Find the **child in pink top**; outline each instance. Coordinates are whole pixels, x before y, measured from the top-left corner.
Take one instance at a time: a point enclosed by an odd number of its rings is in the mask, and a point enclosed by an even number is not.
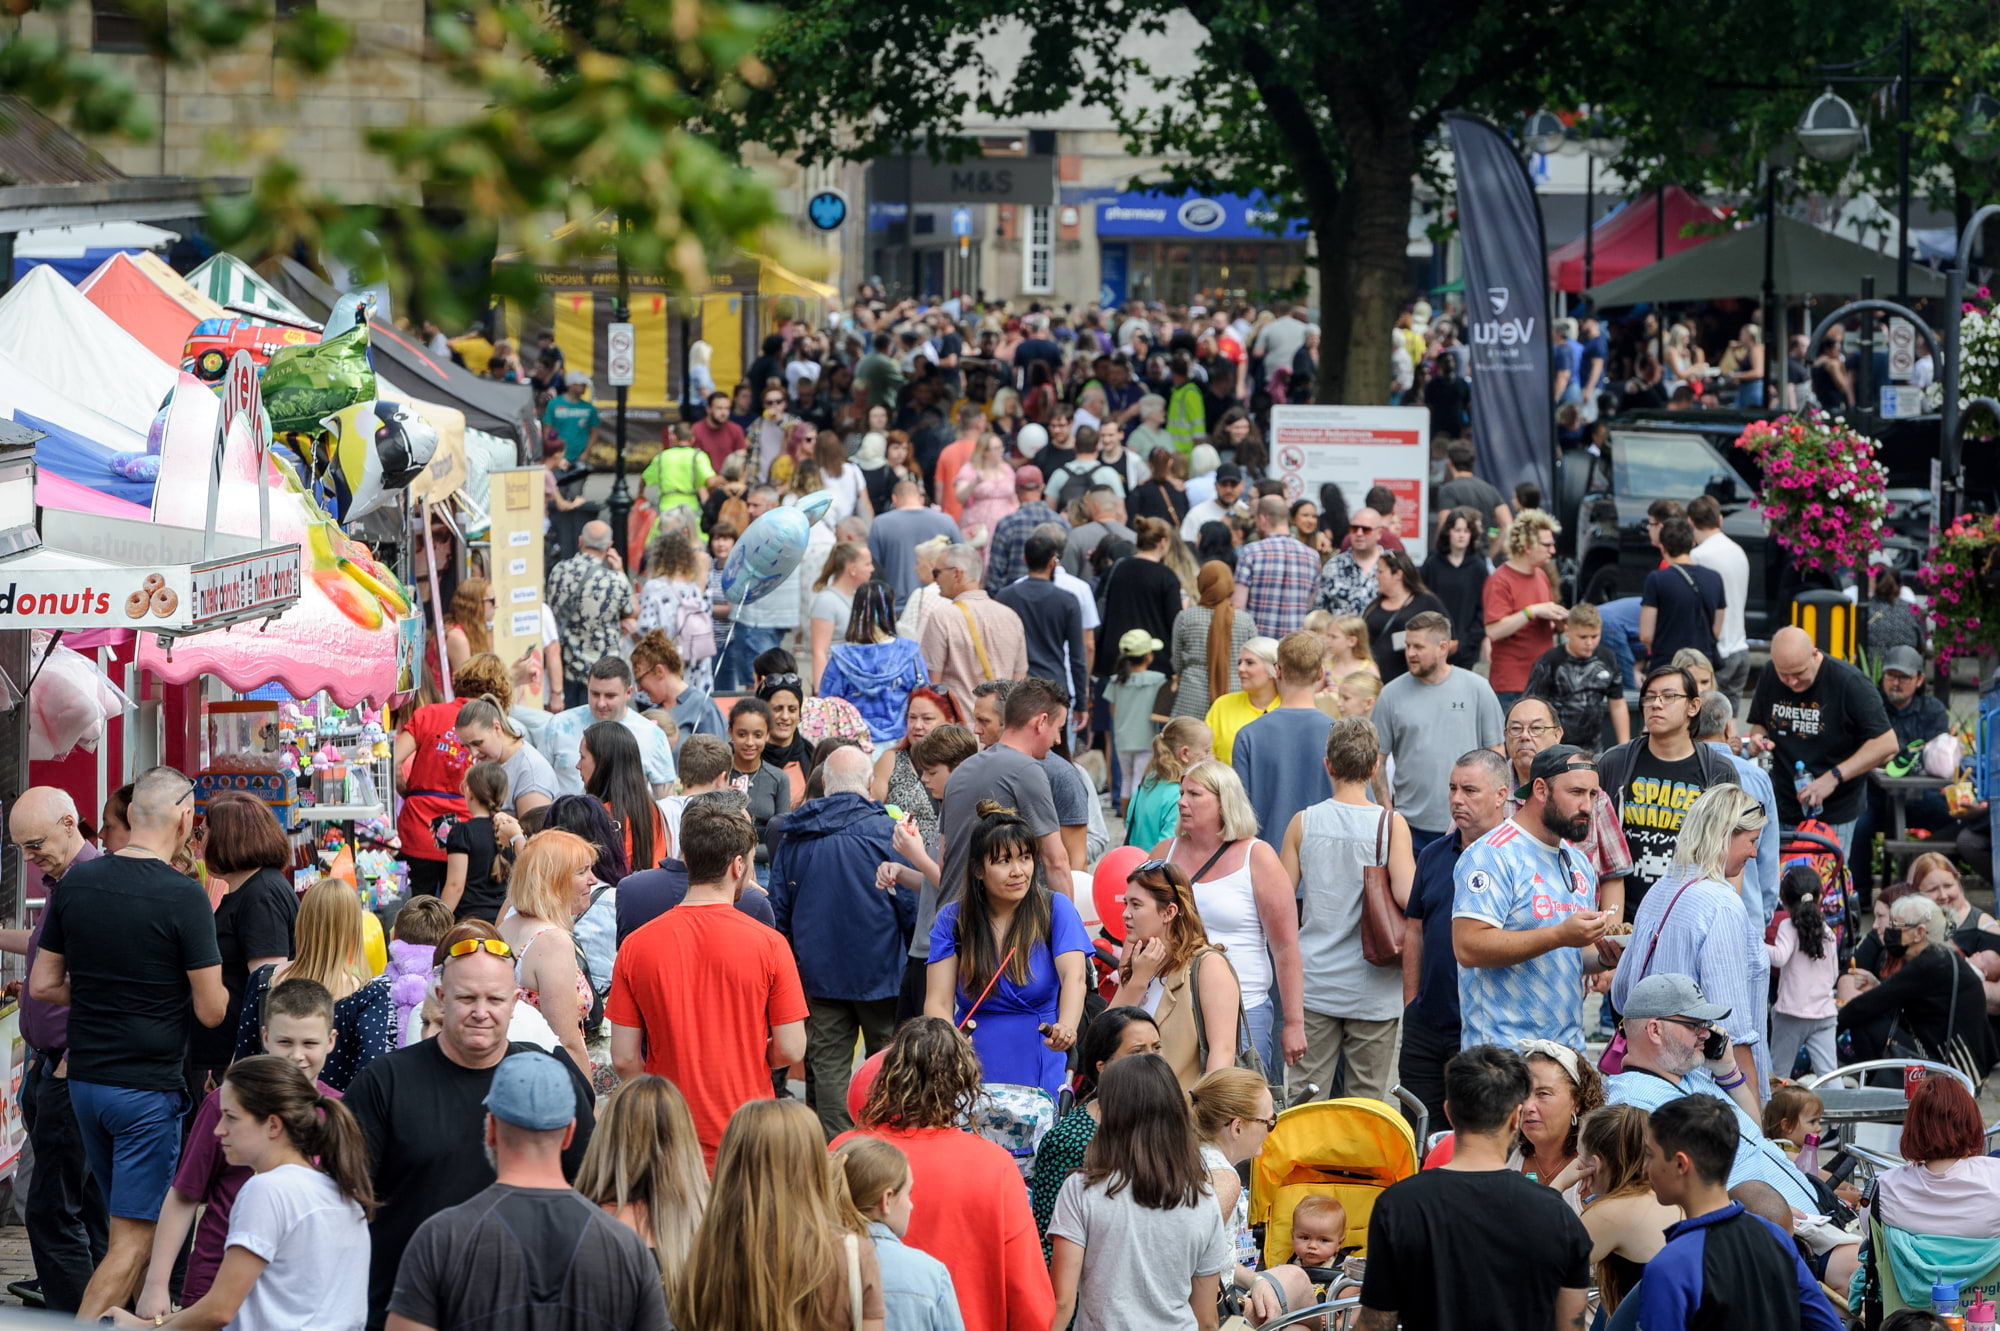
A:
[[[1778,974],[1778,990],[1772,1013],[1770,1039],[1771,1074],[1790,1078],[1801,1045],[1806,1049],[1813,1073],[1826,1073],[1838,1066],[1835,1045],[1836,1008],[1833,989],[1838,975],[1838,955],[1832,934],[1820,912],[1821,880],[1811,867],[1796,863],[1783,871],[1779,897],[1786,916],[1779,922],[1775,941],[1766,945],[1772,969]]]

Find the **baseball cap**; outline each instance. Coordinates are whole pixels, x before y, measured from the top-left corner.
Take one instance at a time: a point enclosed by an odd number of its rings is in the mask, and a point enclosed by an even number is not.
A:
[[[1731,1008],[1707,1000],[1696,981],[1687,975],[1672,973],[1660,973],[1647,976],[1634,985],[1628,995],[1622,1014],[1625,1019],[1684,1018],[1714,1023],[1725,1019],[1731,1014]]]
[[[1551,780],[1565,772],[1575,770],[1596,770],[1591,754],[1587,750],[1574,746],[1557,744],[1535,755],[1527,779],[1515,792],[1515,798],[1525,800],[1532,797],[1532,788],[1535,780]]]
[[[1215,470],[1215,479],[1217,483],[1231,482],[1240,483],[1244,480],[1243,472],[1237,464],[1231,463],[1224,463]]]
[[[1015,470],[1016,491],[1022,491],[1043,488],[1045,479],[1039,467],[1031,464],[1025,464]]]
[[[1924,660],[1916,648],[1905,644],[1891,648],[1884,657],[1882,669],[1884,673],[1893,672],[1913,677],[1921,677],[1924,672]]]
[[[1135,657],[1162,650],[1164,643],[1144,629],[1135,628],[1122,635],[1119,641],[1120,656]]]
[[[520,1052],[505,1057],[497,1067],[483,1105],[499,1120],[530,1131],[548,1131],[567,1126],[576,1116],[576,1093],[568,1072],[552,1056],[541,1052]]]

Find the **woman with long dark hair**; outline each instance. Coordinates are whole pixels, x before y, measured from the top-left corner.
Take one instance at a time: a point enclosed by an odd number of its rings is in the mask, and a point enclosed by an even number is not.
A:
[[[1049,1228],[1057,1312],[1051,1326],[1066,1326],[1074,1313],[1083,1326],[1191,1327],[1214,1324],[1220,1276],[1232,1268],[1232,1247],[1219,1209],[1212,1198],[1186,1096],[1166,1061],[1147,1053],[1111,1064],[1100,1083],[1101,1126],[1086,1153],[1084,1169],[1063,1184]],[[1153,1279],[1131,1281],[1131,1265],[1142,1256],[1131,1247],[1134,1234],[1146,1235],[1143,1260]]]
[[[1470,669],[1478,663],[1485,634],[1482,592],[1491,568],[1485,552],[1486,542],[1484,518],[1479,509],[1463,505],[1449,510],[1441,521],[1437,538],[1421,570],[1422,583],[1442,602],[1453,627],[1456,645],[1449,661],[1453,666]]]
[[[226,1252],[207,1294],[170,1317],[142,1319],[118,1308],[109,1317],[120,1326],[231,1327],[247,1331],[286,1331],[307,1326],[343,1331],[359,1331],[367,1323],[366,1283],[353,1277],[370,1262],[369,1220],[376,1209],[365,1143],[355,1117],[337,1098],[322,1095],[310,1078],[287,1058],[260,1054],[231,1064],[222,1079],[217,1135],[228,1163],[253,1171],[232,1202]]]
[[[1040,865],[1038,841],[1023,818],[991,801],[981,801],[971,836],[963,895],[939,909],[931,932],[925,1015],[956,1020],[969,1030],[987,1081],[1043,1087],[1053,1099],[1059,1094],[1084,1002],[1089,941],[1072,900],[1039,884]]]
[[[1427,589],[1415,564],[1404,551],[1385,549],[1379,554],[1376,573],[1379,593],[1362,615],[1368,628],[1371,652],[1383,683],[1387,684],[1408,671],[1403,647],[1404,631],[1410,620],[1427,611],[1449,615],[1446,605]]]
[[[589,795],[603,802],[621,833],[625,865],[652,868],[663,858],[666,842],[664,823],[647,779],[637,741],[622,722],[597,722],[584,731],[579,750],[578,771]]]
[[[888,744],[901,740],[905,732],[905,716],[913,691],[930,683],[927,666],[918,643],[896,636],[894,593],[882,580],[862,582],[853,595],[843,642],[833,643],[818,685],[821,697],[846,699],[864,719],[875,744]]]
[[[1233,575],[1236,563],[1236,547],[1227,522],[1216,520],[1202,524],[1196,540],[1195,557],[1199,563],[1219,562],[1225,565]]]
[[[1160,1051],[1160,1032],[1152,1016],[1141,1006],[1110,1007],[1089,1023],[1079,1044],[1078,1103],[1050,1129],[1038,1146],[1030,1179],[1030,1202],[1048,1254],[1047,1228],[1064,1181],[1083,1165],[1085,1154],[1100,1125],[1101,1111],[1094,1098],[1105,1067],[1121,1058]]]

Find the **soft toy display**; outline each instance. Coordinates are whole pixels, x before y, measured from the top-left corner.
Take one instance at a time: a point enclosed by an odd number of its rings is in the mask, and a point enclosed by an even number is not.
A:
[[[330,493],[333,516],[344,525],[386,503],[395,492],[408,486],[430,463],[439,444],[436,430],[407,404],[373,400],[349,406],[319,421],[328,436],[322,482]]]
[[[271,356],[261,383],[267,418],[275,435],[314,433],[322,420],[357,403],[370,401],[377,396],[376,378],[368,360],[368,330],[365,323],[311,346],[283,348]]]

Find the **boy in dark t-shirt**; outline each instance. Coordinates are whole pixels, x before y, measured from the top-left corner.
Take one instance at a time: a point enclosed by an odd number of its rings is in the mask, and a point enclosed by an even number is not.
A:
[[[1530,673],[1525,692],[1549,699],[1564,730],[1563,741],[1594,752],[1605,746],[1602,740],[1608,718],[1612,742],[1624,742],[1629,736],[1629,716],[1625,703],[1622,674],[1610,649],[1602,644],[1602,622],[1595,606],[1583,602],[1569,609],[1562,642],[1539,656]]]

